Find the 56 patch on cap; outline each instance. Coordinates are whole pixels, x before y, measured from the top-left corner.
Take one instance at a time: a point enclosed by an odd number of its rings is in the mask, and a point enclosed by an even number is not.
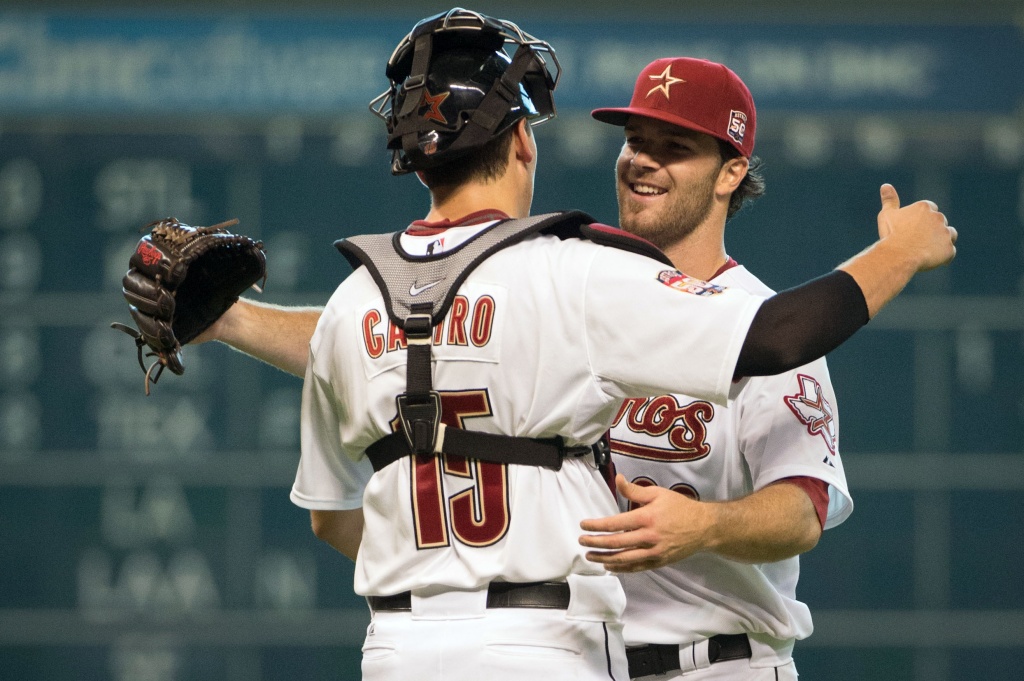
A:
[[[637,79],[630,106],[620,108],[601,108],[593,111],[592,116],[599,121],[623,126],[631,115],[644,116],[710,135],[731,144],[742,155],[749,158],[753,152],[756,126],[756,112],[750,91],[734,72],[722,64],[701,59],[676,57],[656,60],[644,68]]]

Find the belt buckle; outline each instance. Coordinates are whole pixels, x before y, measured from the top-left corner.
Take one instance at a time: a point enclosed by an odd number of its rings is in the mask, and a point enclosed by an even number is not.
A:
[[[643,676],[660,675],[680,669],[679,656],[679,646],[667,644],[646,644],[627,648],[627,660],[630,678],[637,678]]]
[[[594,456],[595,465],[599,467],[607,465],[611,459],[611,448],[607,433],[591,446]]]
[[[709,662],[713,664],[718,661],[721,655],[721,643],[714,637],[708,638],[708,656]]]

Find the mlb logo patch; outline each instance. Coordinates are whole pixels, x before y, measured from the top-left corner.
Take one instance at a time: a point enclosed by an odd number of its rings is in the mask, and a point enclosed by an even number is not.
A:
[[[694,295],[703,296],[713,295],[724,292],[725,288],[721,286],[709,283],[686,275],[676,270],[665,270],[659,273],[658,278],[660,282],[673,289]]]
[[[746,114],[740,111],[732,110],[730,114],[730,120],[727,134],[738,144],[742,144],[745,135],[747,120]]]

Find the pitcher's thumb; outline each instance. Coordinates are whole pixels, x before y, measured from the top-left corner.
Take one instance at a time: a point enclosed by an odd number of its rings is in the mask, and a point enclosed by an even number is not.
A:
[[[621,473],[616,475],[616,487],[619,495],[627,500],[641,504],[649,503],[654,497],[653,490],[649,490],[647,485],[639,485],[629,481]]]
[[[882,207],[882,210],[893,209],[900,209],[900,200],[897,192],[893,185],[886,183],[880,186],[880,195]]]

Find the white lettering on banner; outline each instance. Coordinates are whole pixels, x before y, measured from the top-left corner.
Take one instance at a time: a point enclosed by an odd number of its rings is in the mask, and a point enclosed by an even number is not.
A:
[[[381,90],[377,67],[390,56],[394,42],[383,38],[401,25],[389,19],[351,20],[304,18],[280,27],[269,17],[191,15],[158,18],[140,25],[124,17],[74,26],[76,18],[60,12],[38,13],[0,13],[0,107],[16,113],[149,113],[171,109],[183,113],[291,115],[329,114],[357,111]],[[1000,107],[1009,115],[1022,92],[1011,66],[1020,56],[1020,34],[1007,22],[967,26],[914,22],[906,26],[781,23],[768,33],[747,22],[706,24],[660,18],[650,23],[596,22],[584,41],[559,21],[536,27],[558,48],[563,73],[560,106],[564,113],[608,103],[608,96],[628,98],[639,70],[652,60],[669,55],[685,55],[727,64],[746,81],[761,103],[784,109],[862,106],[857,96],[892,96],[896,103],[943,109]],[[965,80],[960,71],[975,74]]]
[[[746,73],[744,78],[750,88],[756,88],[756,93],[800,93],[805,91],[815,79],[814,55],[801,46],[772,43],[755,43],[750,46]]]
[[[933,77],[938,65],[938,56],[925,46],[871,47],[849,44],[838,44],[829,47],[824,55],[829,66],[828,79],[823,87],[832,95],[840,99],[853,98],[871,95],[900,95],[906,97],[924,98],[932,94],[935,88]]]
[[[0,48],[8,57],[0,67],[0,89],[10,98],[36,103],[61,102],[94,104],[100,102],[144,106],[169,99],[199,105],[226,103],[241,107],[254,101],[267,105],[282,103],[327,107],[352,99],[354,91],[372,90],[376,82],[366,76],[389,58],[389,45],[379,40],[307,37],[287,43],[268,43],[242,22],[233,21],[219,25],[211,34],[190,39],[125,38],[101,36],[71,40],[49,34],[46,20],[6,18],[0,21]]]
[[[119,610],[133,612],[193,613],[219,609],[221,600],[211,569],[205,557],[195,549],[186,549],[173,554],[163,562],[154,551],[141,551],[130,553],[121,561],[119,570],[115,570],[115,561],[110,552],[93,547],[84,554],[78,565],[78,603],[80,608],[87,611]]]
[[[939,57],[925,45],[890,46],[868,46],[840,43],[812,46],[759,42],[750,45],[743,60],[737,60],[734,68],[740,72],[750,89],[763,97],[784,95],[805,96],[816,93],[840,100],[847,100],[868,96],[889,96],[923,98],[932,94],[936,88],[935,80],[938,69]]]
[[[729,50],[726,42],[714,40],[703,40],[686,43],[674,42],[647,42],[637,43],[614,40],[604,40],[593,43],[579,60],[580,66],[585,67],[581,72],[580,78],[586,83],[586,89],[598,89],[604,91],[627,93],[632,92],[637,74],[645,64],[668,55],[685,55],[725,63]]]
[[[595,43],[587,49],[581,63],[586,67],[579,76],[585,90],[631,92],[639,69],[654,59],[667,55],[682,54],[727,64],[742,77],[750,89],[760,97],[794,96],[798,97],[821,96],[843,101],[866,96],[894,96],[905,98],[924,99],[936,92],[941,60],[937,50],[924,43],[892,45],[887,44],[869,45],[839,42],[815,43],[794,43],[759,41],[730,46],[720,41],[710,40],[681,43],[654,43],[638,44],[609,40]]]
[[[114,547],[127,548],[148,544],[154,541],[174,542],[185,542],[194,534],[195,524],[183,488],[174,480],[164,479],[150,482],[139,490],[133,486],[112,485],[104,489],[101,507],[101,523],[104,541]]]
[[[45,49],[49,46],[45,43],[35,47],[43,48],[34,50],[32,66],[38,76],[32,80],[30,87],[34,97],[46,100],[56,97],[113,97],[130,102],[141,96],[135,85],[144,81],[146,73],[151,69],[154,55],[148,51],[145,44],[129,46],[120,41],[113,41],[108,43],[87,43],[76,45],[65,44],[61,49]],[[46,73],[46,78],[37,77]]]

